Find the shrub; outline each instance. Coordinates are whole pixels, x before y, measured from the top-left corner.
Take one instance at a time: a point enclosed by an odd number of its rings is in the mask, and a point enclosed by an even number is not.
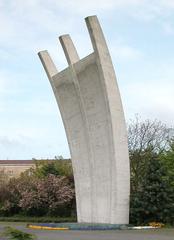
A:
[[[74,191],[68,183],[68,181],[65,177],[55,176],[50,174],[46,178],[42,179],[35,179],[30,183],[31,185],[23,191],[21,193],[21,200],[19,201],[19,205],[22,210],[27,213],[31,215],[35,214],[40,216],[45,214],[56,215],[64,215],[64,213],[63,209],[65,209],[70,204],[74,197]]]
[[[34,235],[27,233],[24,232],[14,228],[10,227],[6,227],[4,231],[3,235],[8,237],[8,239],[15,240],[33,240],[37,238]]]
[[[65,176],[56,176],[51,174],[43,178],[37,178],[33,176],[29,176],[21,177],[17,179],[12,179],[4,186],[0,190],[0,211],[1,215],[8,216],[16,214],[21,213],[33,216],[53,215],[62,216],[71,216],[71,209],[74,202],[75,196],[73,187]]]
[[[174,204],[173,206],[174,198],[173,189],[170,184],[167,177],[166,178],[167,173],[166,169],[161,161],[155,156],[151,159],[150,159],[148,164],[146,174],[142,182],[141,187],[136,191],[131,193],[131,206],[130,211],[131,223],[139,224],[151,222],[159,222],[170,223],[171,219],[174,214]]]

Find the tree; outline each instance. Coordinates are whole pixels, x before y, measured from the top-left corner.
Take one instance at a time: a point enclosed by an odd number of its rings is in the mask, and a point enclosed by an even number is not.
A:
[[[161,161],[162,161],[166,168],[168,173],[167,177],[168,177],[171,184],[174,190],[174,142],[173,138],[170,144],[170,149],[163,152],[160,156]]]
[[[149,148],[151,148],[153,152],[157,152],[158,153],[163,151],[169,148],[170,142],[173,137],[171,133],[172,133],[172,128],[167,127],[167,126],[160,121],[156,120],[151,120],[147,119],[143,121],[142,122],[140,118],[137,114],[134,120],[130,120],[130,122],[128,128],[128,141],[129,149],[130,153],[131,153],[137,150],[141,152]]]
[[[23,190],[24,192],[27,187],[31,186],[31,179],[28,177],[22,178],[24,177],[19,177],[21,178],[12,178],[5,184],[0,187],[0,213],[7,216],[9,215],[13,215],[19,213],[20,209],[19,202],[21,198],[21,193]]]
[[[58,215],[62,214],[62,210],[66,208],[70,204],[74,197],[74,189],[72,189],[68,182],[67,178],[62,176],[58,176],[52,175],[51,174],[46,177],[41,179],[33,179],[27,188],[26,188],[20,192],[21,196],[21,198],[19,202],[19,205],[22,210],[28,214],[35,215],[42,215],[46,214],[53,215]]]
[[[152,158],[148,162],[146,172],[140,187],[138,190],[131,193],[131,207],[130,212],[131,222],[138,224],[146,223],[154,221],[159,222],[172,223],[173,219],[174,211],[174,194],[173,189],[167,177],[167,171],[163,163],[159,159],[157,154],[154,154]]]
[[[70,160],[49,160],[45,161],[40,160],[36,160],[35,162],[35,166],[37,166],[28,172],[31,175],[33,175],[39,178],[42,178],[47,176],[50,174],[52,174],[56,176],[66,176],[72,183],[73,181],[73,175],[72,164]]]
[[[171,128],[169,128],[164,124],[161,122],[156,120],[152,121],[148,119],[141,121],[139,116],[136,116],[135,120],[131,120],[131,121],[128,128],[128,140],[129,152],[131,167],[131,187],[133,191],[139,190],[137,189],[141,187],[141,181],[143,180],[147,165],[149,160],[153,155],[155,153],[160,154],[170,148],[170,142],[172,138],[171,132]]]
[[[72,209],[71,209],[75,199],[74,186],[70,183],[68,178],[65,176],[57,176],[50,174],[42,178],[38,178],[34,176],[30,176],[24,175],[16,179],[15,178],[11,179],[7,184],[0,188],[0,213],[6,216],[20,213],[29,215],[38,216],[46,215],[69,216],[71,215]]]

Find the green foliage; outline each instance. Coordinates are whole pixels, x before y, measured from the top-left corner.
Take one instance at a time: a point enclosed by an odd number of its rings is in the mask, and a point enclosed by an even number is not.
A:
[[[43,161],[37,160],[35,163],[36,167],[32,168],[21,174],[21,175],[18,179],[13,178],[8,181],[0,186],[0,212],[1,216],[10,216],[16,214],[23,214],[31,216],[41,216],[45,215],[56,216],[67,216],[76,215],[75,206],[74,182],[73,178],[72,167],[71,162],[66,160]]]
[[[56,217],[48,216],[36,217],[35,215],[34,217],[28,216],[17,215],[13,216],[5,217],[0,216],[0,222],[16,222],[39,223],[52,222],[56,223],[69,222],[75,222],[77,221],[76,217],[64,217],[54,216]]]
[[[131,188],[130,221],[135,224],[141,224],[154,221],[167,223],[171,224],[174,223],[174,141],[170,133],[170,129],[164,124],[157,120],[153,121],[147,120],[141,121],[137,118],[129,124],[128,134],[129,140],[129,151],[131,166]],[[76,218],[76,212],[73,174],[71,161],[64,160],[60,155],[53,160],[42,161],[37,159],[35,162],[35,167],[25,172],[17,179],[11,179],[0,184],[0,212],[1,216],[10,216],[19,214],[27,216],[37,216],[30,221],[49,222],[50,216],[62,216],[59,218],[54,218],[53,222],[66,221],[61,218],[69,216],[73,217],[70,221]],[[6,179],[6,175],[1,175],[0,179]],[[18,221],[21,217],[11,219]],[[37,217],[44,216],[43,218]]]
[[[165,151],[170,147],[170,142],[172,138],[171,132],[171,128],[168,128],[166,125],[159,121],[155,120],[152,121],[148,119],[141,121],[140,117],[136,116],[135,120],[133,120],[129,123],[128,132],[129,153],[131,165],[131,191],[138,191],[142,181],[146,173],[146,168],[148,164],[149,159],[155,154],[161,154]]]
[[[3,215],[8,215],[6,216],[13,214],[11,215],[18,213],[19,209],[18,203],[20,198],[20,194],[17,187],[19,182],[19,179],[15,179],[13,178],[8,181],[10,182],[8,182],[1,187],[0,188],[0,213],[3,217]],[[22,180],[22,184],[24,184],[23,182]]]
[[[169,128],[164,124],[156,120],[152,121],[147,119],[142,122],[138,116],[129,125],[128,131],[129,151],[131,170],[131,188],[130,219],[131,223],[140,224],[155,221],[159,222],[172,223],[174,222],[174,177],[174,143],[172,146],[172,139],[171,128]]]
[[[162,153],[160,156],[161,161],[162,161],[165,166],[167,170],[167,177],[168,177],[170,182],[174,189],[174,140],[172,140],[170,144],[170,148]]]
[[[32,175],[38,178],[43,178],[51,174],[58,176],[65,176],[71,180],[73,183],[73,174],[72,165],[70,160],[60,160],[57,159],[53,160],[37,160],[35,161],[35,165],[36,167],[32,169],[27,173],[31,176]]]
[[[39,216],[46,215],[71,216],[71,207],[74,201],[74,187],[70,184],[68,179],[64,176],[57,176],[50,174],[42,178],[36,178],[31,176],[23,178],[21,177],[17,179],[11,179],[8,184],[6,184],[4,191],[0,191],[1,195],[0,196],[0,200],[1,204],[0,211],[1,214],[6,216],[16,214],[20,212],[28,215],[32,215]]]
[[[151,222],[153,221],[158,222],[173,223],[174,207],[174,198],[173,189],[167,177],[167,171],[163,163],[158,158],[157,154],[154,154],[148,162],[147,166],[146,171],[142,180],[141,185],[138,190],[132,191],[131,196],[131,206],[130,213],[131,223],[141,224]]]
[[[61,216],[65,214],[64,209],[67,208],[74,196],[74,191],[69,184],[67,179],[65,178],[67,177],[60,176],[56,176],[51,174],[46,177],[42,179],[34,179],[27,187],[26,185],[25,191],[21,191],[21,200],[19,201],[19,205],[22,209],[24,211],[28,214],[33,215],[43,215],[47,214],[54,215],[60,214],[58,215]]]
[[[153,152],[151,148],[152,147],[147,147],[149,148],[140,151],[136,150],[130,154],[131,168],[131,191],[138,191],[141,187],[143,179],[144,180],[146,173],[149,162],[149,161],[153,156]]]
[[[6,227],[4,231],[4,234],[3,235],[8,237],[8,239],[13,240],[33,240],[37,238],[34,235],[27,233],[24,232],[14,228],[10,227]]]
[[[46,161],[45,163],[45,161],[41,161],[37,163],[37,161],[35,162],[36,164],[36,168],[34,172],[34,173],[38,178],[42,178],[45,177],[50,174],[56,175],[57,176],[61,174],[59,174],[59,170],[60,169],[56,168],[56,164],[53,162]]]

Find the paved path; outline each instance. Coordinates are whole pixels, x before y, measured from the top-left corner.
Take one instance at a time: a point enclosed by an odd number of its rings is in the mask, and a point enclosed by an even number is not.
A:
[[[0,223],[0,231],[1,233],[5,225],[6,226],[12,226],[19,229],[30,233],[34,233],[38,238],[38,240],[174,240],[174,229],[170,229],[148,230],[126,230],[104,231],[62,231],[36,230],[26,229],[25,224],[13,223]],[[0,236],[0,240],[2,239]]]

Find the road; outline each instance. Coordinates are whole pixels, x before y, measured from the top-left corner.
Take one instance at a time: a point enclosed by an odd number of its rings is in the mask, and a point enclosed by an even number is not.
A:
[[[25,227],[25,223],[0,223],[0,232],[2,232],[5,225],[6,226],[11,226],[26,232],[33,233],[36,235],[38,240],[174,240],[174,229],[167,229],[147,230],[126,230],[104,231],[71,231],[67,230],[67,231],[45,230],[36,230],[28,229]],[[1,240],[4,238],[0,237]]]

